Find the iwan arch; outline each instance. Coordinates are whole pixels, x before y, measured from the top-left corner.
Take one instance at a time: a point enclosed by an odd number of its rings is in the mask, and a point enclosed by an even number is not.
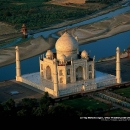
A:
[[[47,92],[55,97],[58,97],[67,94],[78,92],[82,90],[84,91],[88,91],[93,89],[97,89],[98,87],[113,84],[118,82],[119,83],[121,82],[120,73],[120,65],[119,48],[117,48],[117,63],[116,61],[117,67],[117,76],[109,75],[101,79],[98,79],[95,74],[95,57],[91,58],[88,53],[84,50],[80,52],[79,50],[78,39],[73,37],[67,32],[65,32],[56,42],[55,47],[56,51],[55,53],[50,50],[47,50],[45,57],[44,56],[40,57],[39,61],[40,67],[40,72],[34,73],[32,77],[31,78],[31,74],[21,76],[20,73],[20,66],[18,53],[18,49],[16,46],[16,71],[18,75],[16,75],[16,80],[19,81],[29,84],[35,88],[36,88],[43,91],[47,91]],[[33,81],[36,80],[37,78],[37,81]]]

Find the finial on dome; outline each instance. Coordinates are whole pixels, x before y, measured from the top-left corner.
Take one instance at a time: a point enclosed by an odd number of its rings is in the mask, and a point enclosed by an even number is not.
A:
[[[68,33],[68,31],[67,27],[66,27],[64,32],[63,31],[63,35],[65,33]]]

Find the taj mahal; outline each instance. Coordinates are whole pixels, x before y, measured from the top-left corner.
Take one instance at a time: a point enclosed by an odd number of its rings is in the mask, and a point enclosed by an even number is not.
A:
[[[55,97],[59,97],[68,94],[70,94],[82,91],[86,91],[95,90],[101,87],[104,87],[112,84],[121,83],[120,66],[120,50],[118,46],[116,49],[116,76],[109,74],[105,74],[101,72],[96,71],[95,68],[95,55],[94,57],[90,57],[86,50],[79,51],[79,49],[78,38],[76,37],[71,36],[66,30],[57,40],[55,44],[55,46],[56,52],[52,52],[51,50],[47,50],[46,54],[39,57],[39,72],[29,74],[21,75],[20,62],[19,49],[17,45],[16,48],[16,81],[22,82],[30,85],[31,87],[37,91],[40,91],[47,92],[51,95]],[[103,76],[98,76],[101,75]]]

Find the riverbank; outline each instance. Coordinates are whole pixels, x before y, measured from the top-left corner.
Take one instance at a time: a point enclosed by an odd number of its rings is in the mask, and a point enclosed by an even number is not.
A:
[[[67,31],[75,37],[76,36],[78,36],[79,45],[85,44],[93,41],[96,40],[114,35],[121,32],[130,30],[130,19],[129,21],[130,13],[128,12],[126,13],[115,17],[111,19],[105,20],[91,24],[81,26],[77,28],[68,29]],[[36,38],[35,38],[21,44],[19,44],[20,54],[20,59],[23,60],[40,54],[46,52],[46,50],[54,48],[56,40],[58,39],[50,37],[47,39],[46,39],[41,36]],[[11,46],[13,47],[9,47],[6,49],[0,49],[0,67],[10,64],[15,62],[15,46]],[[50,30],[54,28],[56,28],[56,26],[58,26],[57,28],[61,27],[59,26],[61,25],[52,26]],[[60,31],[56,33],[60,36],[61,34],[64,30]],[[94,14],[98,16],[100,14]],[[63,27],[63,22],[62,25]],[[50,28],[46,29],[47,30]]]
[[[126,32],[124,31],[129,31],[130,29],[130,12],[127,12],[109,19],[103,20],[99,22],[91,23],[93,24],[88,24],[81,26],[80,26],[66,30],[74,37],[78,37],[78,41],[80,45],[90,43],[90,42],[105,38],[115,35],[119,33]],[[57,32],[57,36],[58,34],[59,36],[63,34],[64,30],[60,30],[62,31]]]
[[[38,55],[45,52],[45,51],[49,49],[53,49],[54,47],[55,40],[55,38],[53,42],[54,42],[52,45],[49,41],[49,39],[45,39],[41,36],[34,39],[31,39],[23,43],[18,45],[19,48],[20,60],[22,60]],[[0,49],[0,67],[8,65],[15,62],[15,46],[11,46],[13,47],[9,47],[4,49]]]
[[[115,60],[116,58],[115,54],[114,56],[107,57],[105,58],[101,58],[97,61],[96,62],[96,63],[108,61]],[[125,52],[120,52],[120,57],[121,59],[129,57],[128,56],[128,55],[127,51],[123,51]]]
[[[98,16],[100,16],[107,13],[111,12],[120,8],[122,8],[122,4],[128,3],[127,2],[127,0],[124,0],[122,1],[117,4],[117,3],[106,8],[102,10],[100,10],[90,15],[86,15],[85,17],[77,19],[71,20],[66,20],[65,22],[59,23],[49,27],[41,29],[35,30],[30,30],[29,33],[33,34],[44,31],[58,28],[70,26],[73,24],[84,21],[84,20],[88,20],[94,18]]]

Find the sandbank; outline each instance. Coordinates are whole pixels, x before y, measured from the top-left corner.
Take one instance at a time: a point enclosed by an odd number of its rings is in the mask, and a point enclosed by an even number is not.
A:
[[[78,38],[79,45],[86,44],[90,42],[104,38],[109,37],[122,32],[130,30],[130,13],[128,12],[117,16],[110,19],[105,20],[91,24],[80,26],[77,28],[68,29],[67,31],[73,36],[77,36]],[[40,54],[45,52],[49,49],[53,49],[55,46],[56,38],[48,37],[50,38],[46,39],[41,36],[34,39],[31,39],[28,41],[19,45],[20,55],[20,60],[23,60]],[[15,46],[14,46],[4,49],[0,49],[0,67],[10,64],[15,62]],[[56,32],[59,36],[66,30],[61,30],[63,31]],[[60,25],[56,27],[60,27],[62,25]],[[55,28],[53,27],[51,28],[47,28],[50,29]],[[99,15],[98,13],[97,15]]]

